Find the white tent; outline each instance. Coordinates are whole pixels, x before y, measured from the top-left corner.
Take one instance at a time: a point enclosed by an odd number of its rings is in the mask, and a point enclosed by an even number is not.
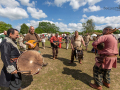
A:
[[[93,37],[94,36],[98,36],[95,34],[90,35]]]
[[[0,44],[2,42],[2,38],[0,38]],[[0,33],[0,35],[4,34],[5,33]]]
[[[120,34],[113,34],[116,38],[116,39],[120,38]]]
[[[92,37],[97,37],[97,35],[96,34],[92,34],[91,37],[92,40],[94,38]]]

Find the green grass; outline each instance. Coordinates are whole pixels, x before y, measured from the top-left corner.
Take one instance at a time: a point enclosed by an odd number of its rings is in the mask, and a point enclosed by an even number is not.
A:
[[[95,90],[88,85],[90,84],[88,83],[93,82],[93,77],[92,72],[93,74],[93,68],[95,61],[95,54],[90,52],[92,48],[92,40],[90,43],[88,48],[88,52],[86,51],[84,51],[84,59],[80,65],[78,62],[78,60],[75,60],[73,64],[68,64],[69,61],[70,63],[71,55],[71,49],[70,45],[68,50],[65,49],[65,45],[63,42],[61,50],[60,48],[59,50],[58,59],[54,60],[50,57],[52,57],[52,49],[50,48],[50,44],[48,40],[46,43],[46,48],[44,49],[41,48],[42,43],[40,43],[40,50],[41,52],[44,57],[44,61],[48,63],[48,66],[42,68],[42,69],[39,74],[33,76],[29,76],[23,75],[23,78],[22,87],[26,87],[22,90]],[[111,74],[111,86],[109,89],[104,86],[103,85],[103,90],[120,90],[120,81],[119,83],[120,77],[120,58],[118,55],[118,60],[117,67],[116,69],[112,69]],[[0,61],[0,70],[2,67],[2,61]],[[2,88],[0,90],[4,90],[7,88]]]

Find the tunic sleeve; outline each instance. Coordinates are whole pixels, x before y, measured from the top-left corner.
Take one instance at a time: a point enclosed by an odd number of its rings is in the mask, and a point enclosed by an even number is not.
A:
[[[0,35],[0,38],[2,38],[2,35]]]
[[[105,35],[104,36],[100,36],[97,40],[92,43],[92,46],[95,47],[99,44],[105,42],[107,39]]]
[[[81,38],[81,42],[85,41],[84,40],[82,36]]]
[[[50,42],[53,43],[53,37],[51,37]]]

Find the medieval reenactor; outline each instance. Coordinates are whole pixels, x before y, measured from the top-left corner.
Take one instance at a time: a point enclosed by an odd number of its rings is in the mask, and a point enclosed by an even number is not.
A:
[[[78,31],[75,31],[75,37],[74,35],[71,39],[71,46],[72,50],[71,57],[71,62],[68,63],[73,63],[74,59],[74,57],[75,55],[76,59],[78,59],[80,64],[82,64],[81,60],[83,59],[83,53],[82,44],[85,46],[84,40],[83,40],[82,36],[78,35]]]
[[[98,50],[98,54],[96,58],[95,59],[96,62],[93,68],[93,74],[94,80],[94,84],[90,83],[90,86],[96,89],[101,90],[102,90],[102,86],[103,84],[107,87],[109,88],[110,86],[110,74],[112,67],[116,68],[117,60],[117,56],[116,56],[118,53],[118,44],[117,40],[112,33],[113,31],[114,33],[114,31],[111,26],[108,26],[104,28],[103,31],[103,35],[99,37],[96,41],[94,41],[92,45],[94,45],[92,46]],[[104,48],[100,48],[103,47],[103,45],[101,43],[105,44],[104,45]]]
[[[41,42],[41,38],[35,33],[35,30],[33,26],[30,26],[29,30],[29,34],[28,32],[27,35],[24,37],[23,42],[24,44],[28,45],[28,50],[34,50],[39,52],[40,53],[41,53],[39,49],[39,42]],[[45,64],[44,62],[43,66],[46,66],[48,63]]]
[[[20,56],[20,52],[16,44],[16,42],[15,42],[18,37],[19,33],[18,30],[11,28],[12,29],[8,29],[7,33],[8,37],[4,37],[6,38],[2,41],[1,46],[1,58],[3,62],[3,66],[0,77],[0,86],[7,87],[11,88],[9,89],[12,90],[20,90],[21,88],[20,89],[21,85],[21,73],[17,72],[16,62],[18,57]]]
[[[50,41],[52,44],[52,48],[53,56],[53,60],[57,59],[58,52],[58,48],[60,41],[59,36],[58,38],[59,33],[57,31],[55,35],[56,36],[51,37]]]

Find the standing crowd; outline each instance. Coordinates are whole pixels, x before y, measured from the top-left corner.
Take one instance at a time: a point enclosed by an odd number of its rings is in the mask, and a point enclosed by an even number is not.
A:
[[[2,38],[2,41],[0,45],[1,51],[1,58],[3,62],[3,67],[1,71],[0,80],[0,86],[9,87],[10,89],[11,90],[21,90],[21,84],[22,80],[21,73],[19,72],[17,72],[17,68],[16,66],[18,57],[21,55],[20,49],[19,51],[16,41],[18,37],[19,46],[21,50],[21,47],[24,51],[27,50],[34,50],[40,53],[41,54],[39,47],[39,42],[42,42],[42,46],[44,50],[45,48],[46,36],[44,35],[43,34],[40,38],[35,32],[35,30],[33,26],[30,26],[29,30],[26,36],[24,38],[20,33],[20,36],[18,30],[12,28],[7,31],[4,31],[4,35],[1,35],[0,38]],[[117,61],[118,49],[117,45],[118,45],[117,39],[114,37],[112,33],[109,33],[114,29],[110,26],[108,26],[103,29],[103,35],[96,38],[92,44],[93,48],[97,54],[95,58],[95,64],[93,67],[93,72],[94,84],[90,83],[88,84],[93,88],[94,88],[98,90],[102,90],[102,86],[103,84],[108,88],[110,88],[110,74],[112,67],[116,68]],[[71,46],[71,61],[68,63],[70,64],[74,63],[74,57],[78,60],[81,65],[84,55],[83,50],[83,46],[87,49],[85,49],[87,52],[88,48],[89,42],[91,39],[90,35],[87,33],[85,37],[80,36],[78,32],[76,30],[74,35],[70,37],[68,33],[65,35],[66,34],[60,35],[57,31],[53,37],[53,33],[49,38],[50,44],[52,49],[53,59],[54,60],[58,58],[59,48],[61,48],[63,43],[65,43],[66,47],[66,50],[69,49],[69,43]],[[104,43],[104,48],[101,50],[98,49],[98,45],[101,43]],[[31,40],[35,40],[35,42],[37,42],[35,46],[34,44],[29,42]],[[47,66],[48,63],[43,63],[43,66]],[[28,48],[25,47],[27,46]]]

